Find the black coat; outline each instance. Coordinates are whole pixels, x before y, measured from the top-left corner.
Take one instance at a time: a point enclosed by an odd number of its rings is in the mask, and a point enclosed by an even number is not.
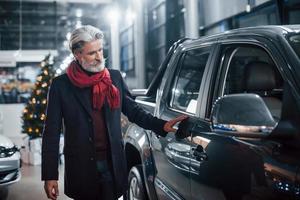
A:
[[[93,122],[91,114],[92,110],[91,101],[89,97],[90,88],[78,88],[72,84],[66,74],[64,74],[53,79],[49,92],[48,97],[47,116],[43,133],[42,148],[42,180],[58,180],[59,139],[63,129],[64,134],[65,175],[65,194],[70,197],[74,198],[83,197],[87,199],[94,197],[99,187],[96,182],[96,169],[95,154],[93,138]],[[119,89],[121,105],[119,109],[111,110],[106,102],[103,107],[105,120],[108,132],[108,136],[115,180],[115,189],[118,197],[124,193],[127,187],[127,176],[126,161],[121,131],[121,112],[127,116],[129,121],[133,122],[146,129],[150,129],[163,136],[167,134],[163,130],[164,121],[157,118],[146,112],[132,99],[128,89],[119,71],[115,70],[109,70],[114,85]]]

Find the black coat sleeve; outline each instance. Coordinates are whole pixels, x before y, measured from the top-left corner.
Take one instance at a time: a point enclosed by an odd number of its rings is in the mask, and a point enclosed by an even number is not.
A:
[[[43,132],[42,139],[42,180],[58,180],[58,171],[59,149],[59,142],[62,124],[62,113],[60,95],[58,89],[58,82],[54,79],[50,87],[48,95],[48,102],[46,114],[46,119]]]
[[[120,78],[122,82],[122,91],[123,89],[122,96],[123,94],[122,101],[122,111],[124,115],[126,115],[129,121],[132,122],[145,129],[151,130],[155,132],[157,134],[164,137],[167,135],[167,131],[166,133],[163,129],[164,124],[168,121],[166,121],[153,116],[152,114],[144,110],[139,104],[135,102],[127,86],[120,73],[119,74]]]

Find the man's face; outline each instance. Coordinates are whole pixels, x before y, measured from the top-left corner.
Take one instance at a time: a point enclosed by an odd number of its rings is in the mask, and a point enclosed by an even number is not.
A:
[[[103,57],[103,47],[101,41],[102,40],[93,40],[95,41],[88,42],[84,44],[83,48],[79,51],[75,53],[75,56],[78,61],[85,70],[92,72],[98,72],[103,70],[105,66],[105,60]]]

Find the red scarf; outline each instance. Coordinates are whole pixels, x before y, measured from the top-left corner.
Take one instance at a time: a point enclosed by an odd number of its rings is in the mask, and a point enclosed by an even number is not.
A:
[[[100,110],[101,110],[102,107],[104,103],[106,97],[108,103],[111,109],[114,109],[119,108],[120,104],[119,90],[113,85],[110,75],[109,71],[105,68],[100,72],[96,73],[92,76],[88,76],[79,65],[76,61],[72,61],[66,71],[69,78],[72,83],[76,86],[80,88],[90,87],[93,86],[92,90],[93,94],[92,93],[93,108]]]

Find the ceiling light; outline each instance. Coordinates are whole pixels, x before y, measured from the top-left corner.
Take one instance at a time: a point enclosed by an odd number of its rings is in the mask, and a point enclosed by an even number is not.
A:
[[[81,9],[77,9],[76,12],[76,17],[80,18],[81,16],[82,18],[82,10]]]
[[[132,24],[136,16],[134,12],[130,9],[129,8],[126,12],[126,21],[130,24]]]
[[[116,7],[114,8],[113,8],[109,11],[107,17],[108,15],[108,21],[112,24],[116,24],[118,22],[119,16],[119,11]]]

